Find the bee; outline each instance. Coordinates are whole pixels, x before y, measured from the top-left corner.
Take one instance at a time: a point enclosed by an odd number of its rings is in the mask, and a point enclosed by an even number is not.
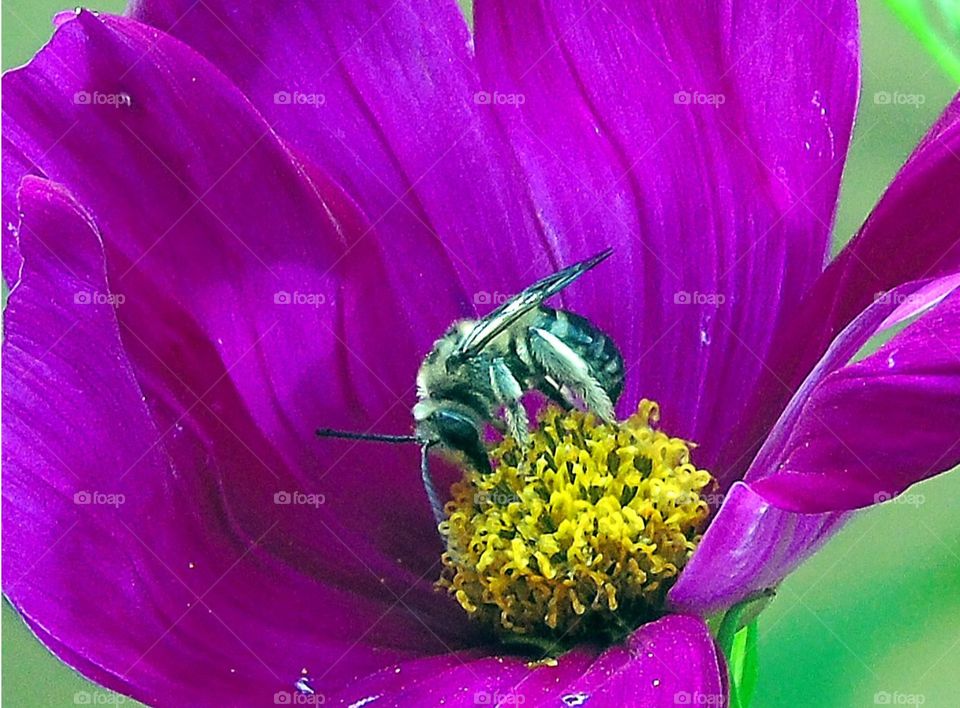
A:
[[[577,406],[591,411],[605,422],[614,422],[614,407],[624,387],[624,365],[622,355],[612,339],[583,317],[568,311],[554,309],[542,304],[613,254],[611,249],[547,276],[517,294],[480,319],[465,319],[454,322],[433,346],[419,368],[416,381],[418,401],[413,408],[415,431],[413,435],[385,435],[342,431],[326,428],[317,429],[317,436],[395,443],[418,443],[421,448],[421,475],[436,521],[442,520],[442,506],[430,473],[429,452],[437,446],[459,454],[479,473],[489,473],[491,468],[484,441],[485,428],[488,424],[524,445],[529,441],[529,421],[522,399],[525,393],[536,390],[566,409]]]

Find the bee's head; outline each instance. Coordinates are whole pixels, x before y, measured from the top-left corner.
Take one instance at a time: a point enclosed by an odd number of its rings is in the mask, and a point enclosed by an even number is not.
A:
[[[438,443],[450,451],[462,453],[470,464],[481,473],[488,473],[491,469],[486,447],[483,440],[483,423],[472,409],[455,401],[426,398],[415,405],[413,411],[418,438],[423,441]]]
[[[458,346],[466,335],[476,326],[476,320],[460,320],[453,323],[439,339],[435,342],[431,351],[424,360],[420,368],[417,379],[418,389],[420,398],[428,397],[437,385],[454,373],[463,362],[463,357],[457,353]]]

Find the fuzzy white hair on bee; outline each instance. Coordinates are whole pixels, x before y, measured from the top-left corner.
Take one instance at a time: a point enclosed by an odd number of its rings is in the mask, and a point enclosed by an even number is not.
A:
[[[542,304],[610,256],[613,249],[609,249],[539,280],[481,318],[455,321],[435,343],[419,368],[416,379],[418,400],[413,409],[414,435],[385,435],[347,432],[324,428],[317,431],[318,436],[396,443],[418,443],[421,448],[421,473],[433,513],[438,523],[443,519],[442,506],[429,470],[429,452],[436,446],[458,454],[479,473],[488,473],[491,468],[483,437],[487,424],[525,446],[529,439],[529,421],[522,400],[527,392],[538,391],[563,408],[579,407],[591,411],[606,422],[614,421],[614,406],[623,388],[624,369],[622,355],[612,339],[583,316]]]

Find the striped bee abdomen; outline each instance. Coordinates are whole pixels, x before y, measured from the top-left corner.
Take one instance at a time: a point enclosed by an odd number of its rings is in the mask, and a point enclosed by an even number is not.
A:
[[[623,389],[625,372],[623,358],[618,348],[611,338],[600,330],[586,318],[571,312],[542,307],[534,326],[547,331],[565,344],[585,362],[596,380],[609,396],[612,403],[616,403]]]

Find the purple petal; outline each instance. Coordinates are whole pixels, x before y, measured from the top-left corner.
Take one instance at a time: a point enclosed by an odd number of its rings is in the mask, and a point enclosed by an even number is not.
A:
[[[361,587],[339,590],[322,577],[310,577],[270,553],[282,524],[268,497],[260,496],[260,519],[239,530],[222,494],[235,483],[215,461],[185,470],[171,461],[178,435],[164,440],[156,427],[123,344],[115,307],[121,294],[109,289],[102,247],[89,216],[60,185],[29,177],[22,187],[24,272],[8,303],[3,357],[4,585],[7,596],[54,651],[92,677],[144,701],[219,706],[234,696],[259,696],[264,702],[277,690],[290,688],[304,667],[323,673],[329,686],[338,686],[349,676],[420,652],[444,650],[426,612],[417,617],[389,591],[375,597]],[[328,555],[344,556],[345,552],[327,532]],[[433,600],[435,615],[445,606]]]
[[[407,587],[435,564],[439,547],[419,481],[416,451],[318,442],[312,432],[317,425],[329,424],[358,429],[409,430],[409,407],[419,354],[431,337],[392,304],[396,284],[388,279],[376,240],[363,237],[371,227],[329,180],[294,156],[225,77],[185,45],[134,21],[84,14],[61,25],[51,43],[25,68],[4,76],[6,136],[53,178],[69,186],[94,216],[105,237],[108,269],[115,288],[126,296],[121,331],[143,390],[165,436],[180,426],[204,431],[219,447],[172,445],[179,465],[195,468],[213,452],[225,465],[242,470],[223,491],[241,526],[260,517],[264,488],[325,494],[330,526],[380,575],[398,573]],[[284,517],[289,562],[308,563],[337,554],[341,564],[352,564],[339,547],[330,549],[327,530],[292,513]],[[130,97],[116,105],[77,102],[77,93]],[[283,294],[315,297],[316,303],[277,303]],[[406,289],[429,303],[433,290],[416,286]],[[352,563],[366,581],[369,575],[360,563]],[[67,58],[74,72],[61,70]],[[430,576],[419,584],[428,591]]]
[[[694,555],[669,595],[671,607],[707,615],[775,585],[832,537],[849,515],[848,510],[890,499],[913,482],[960,463],[960,393],[960,359],[954,354],[960,347],[953,339],[960,324],[957,312],[958,293],[946,294],[958,287],[958,277],[931,282],[927,286],[905,285],[878,300],[843,332],[797,392],[747,474],[746,483],[736,483],[729,491]],[[846,367],[847,362],[873,336],[916,312],[922,301],[928,307],[943,301],[872,356]],[[934,344],[929,340],[932,332],[944,338]]]
[[[814,553],[842,526],[848,515],[841,513],[803,514],[779,509],[745,483],[737,482],[729,489],[720,511],[711,523],[696,551],[668,595],[669,605],[678,610],[706,616],[727,608],[765,589],[775,587],[804,560]]]
[[[358,705],[367,700],[378,706],[438,705],[456,706],[497,705],[552,706],[558,705],[639,706],[647,707],[672,706],[686,702],[691,705],[726,705],[725,670],[706,625],[699,619],[687,616],[669,616],[640,628],[621,646],[612,647],[598,656],[585,649],[578,649],[560,657],[557,666],[530,667],[515,657],[499,658],[452,654],[400,664],[368,677],[358,677],[356,684],[331,698],[334,705]]]
[[[960,271],[960,220],[956,206],[960,199],[960,99],[958,95],[914,151],[856,237],[829,266],[808,295],[801,310],[779,332],[765,376],[754,397],[752,407],[758,412],[732,439],[721,459],[732,475],[742,474],[751,457],[743,452],[768,430],[797,386],[804,379],[838,333],[878,295],[910,281],[937,277]]]
[[[829,266],[811,294],[809,308],[817,309],[818,335],[812,340],[822,346],[861,310],[867,306],[876,293],[886,291],[910,280],[936,277],[960,271],[960,240],[957,236],[960,220],[956,207],[960,197],[960,97],[958,94],[920,143],[890,185],[859,233]]]
[[[659,2],[578,2],[525,3],[478,0],[476,7],[477,54],[486,89],[495,94],[491,110],[507,126],[529,180],[533,200],[564,252],[577,252],[600,242],[614,245],[626,277],[605,279],[588,298],[603,303],[598,319],[617,334],[630,368],[623,409],[631,408],[642,395],[662,403],[664,428],[700,443],[698,462],[712,468],[718,447],[740,417],[760,365],[752,353],[766,353],[775,323],[788,316],[822,267],[857,96],[858,54],[856,8],[854,2],[747,2],[728,4]],[[522,96],[520,106],[507,101]]]
[[[3,278],[10,287],[18,280],[22,260],[19,249],[18,225],[20,220],[17,211],[16,190],[22,178],[29,174],[40,174],[15,145],[4,136],[2,140],[2,162],[3,184],[2,209],[2,258]]]
[[[229,75],[285,138],[341,183],[376,228],[393,282],[408,284],[398,304],[420,321],[425,335],[437,337],[456,315],[471,314],[475,293],[512,293],[555,268],[510,148],[489,111],[473,100],[480,87],[474,64],[469,31],[456,3],[450,0],[354,0],[336,3],[286,2],[281,9],[268,0],[243,3],[142,0],[133,4],[131,14],[188,42]]]
[[[666,426],[701,442],[706,456],[725,435],[725,421],[695,416],[698,410],[722,410],[734,421],[756,368],[743,347],[766,352],[771,321],[790,307],[821,268],[855,101],[857,80],[855,11],[852,4],[751,5],[726,18],[711,18],[707,11],[675,12],[669,22],[629,8],[595,6],[589,13],[559,5],[548,22],[514,3],[502,12],[485,4],[477,7],[477,43],[484,86],[477,81],[468,33],[453,3],[356,2],[334,6],[295,3],[280,14],[260,3],[222,9],[219,3],[137,2],[134,14],[185,39],[226,70],[267,115],[277,118],[280,130],[344,184],[388,241],[388,268],[435,249],[421,222],[428,224],[448,249],[453,268],[436,264],[436,273],[479,273],[483,291],[509,293],[547,271],[544,243],[558,264],[614,244],[619,253],[586,296],[572,291],[566,300],[616,334],[634,368],[623,407],[631,407],[641,392],[663,401]],[[728,102],[721,108],[675,105],[674,93],[681,91],[722,92]],[[323,94],[324,106],[276,104],[274,93]],[[726,303],[677,307],[673,297],[680,292],[726,298]],[[524,171],[522,182],[496,129],[497,122],[505,124]],[[498,92],[522,107],[478,105]],[[720,385],[734,359],[739,359],[737,386]],[[710,52],[702,46],[719,25],[727,30]],[[770,89],[769,67],[776,67],[779,89]],[[786,282],[773,298],[763,284]],[[625,93],[621,73],[625,65],[633,82]]]
[[[753,466],[746,476],[758,491],[782,508],[810,512],[853,509],[874,504],[902,493],[908,486],[960,464],[960,292],[956,292],[865,360],[845,367],[826,376],[802,401],[795,424],[786,429],[776,427],[771,435],[778,451],[768,467]]]
[[[746,477],[747,481],[755,481],[774,473],[782,460],[786,438],[802,420],[803,406],[828,376],[842,369],[874,338],[888,332],[893,328],[934,307],[960,285],[960,274],[931,280],[907,283],[877,297],[874,302],[841,332],[793,396],[751,464]]]

